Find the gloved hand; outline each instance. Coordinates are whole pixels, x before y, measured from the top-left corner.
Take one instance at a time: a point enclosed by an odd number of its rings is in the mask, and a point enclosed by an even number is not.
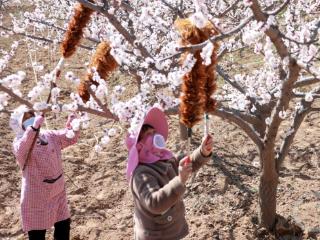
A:
[[[71,123],[73,120],[77,118],[77,115],[75,113],[71,113],[68,117],[66,124],[66,127],[67,129],[71,129],[72,128]]]
[[[38,129],[40,128],[44,121],[44,117],[40,115],[38,116],[36,116],[34,122],[32,126],[34,127],[32,128]]]

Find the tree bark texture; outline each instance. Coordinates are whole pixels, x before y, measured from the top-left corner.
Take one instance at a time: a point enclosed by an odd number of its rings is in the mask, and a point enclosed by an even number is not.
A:
[[[260,177],[259,190],[259,200],[260,212],[259,217],[261,225],[271,231],[273,230],[275,224],[276,218],[276,200],[278,180],[279,178],[275,165],[275,155],[269,152],[268,154],[261,154],[261,161],[263,164],[262,172]]]

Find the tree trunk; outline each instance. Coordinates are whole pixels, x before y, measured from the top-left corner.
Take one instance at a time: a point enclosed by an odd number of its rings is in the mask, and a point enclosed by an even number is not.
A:
[[[261,154],[261,161],[263,164],[262,173],[260,177],[259,192],[260,220],[260,224],[271,232],[274,228],[276,217],[276,197],[278,181],[278,175],[275,166],[275,161],[274,154],[269,152],[269,154]]]

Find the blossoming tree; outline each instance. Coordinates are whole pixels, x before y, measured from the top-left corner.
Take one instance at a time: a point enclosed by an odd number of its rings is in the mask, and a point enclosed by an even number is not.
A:
[[[200,51],[205,65],[209,64],[213,47],[219,42],[218,64],[215,69],[223,81],[218,92],[214,96],[218,103],[215,111],[210,113],[237,125],[255,144],[260,155],[261,171],[259,193],[260,214],[261,224],[269,229],[273,229],[276,218],[276,196],[280,167],[285,158],[299,128],[308,113],[319,110],[317,100],[320,96],[319,43],[319,20],[320,0],[285,0],[281,1],[267,0],[165,0],[143,1],[139,0],[121,1],[91,0],[64,1],[35,0],[22,3],[31,6],[31,10],[18,15],[7,16],[1,10],[0,21],[1,37],[13,38],[19,35],[21,40],[13,42],[11,49],[1,49],[0,70],[0,111],[10,112],[10,101],[16,101],[38,111],[47,112],[82,111],[82,119],[72,124],[75,130],[89,125],[90,114],[123,122],[129,122],[133,128],[138,123],[140,114],[152,104],[158,103],[170,114],[177,114],[182,76],[193,68],[195,61],[193,55],[194,51]],[[89,12],[86,27],[78,36],[85,39],[86,44],[75,43],[72,47],[81,51],[92,51],[101,41],[107,41],[111,47],[110,53],[122,73],[132,76],[135,80],[139,90],[133,97],[123,102],[120,98],[126,83],[111,88],[107,79],[102,79],[96,67],[88,68],[88,73],[91,77],[87,89],[90,95],[88,101],[84,101],[77,92],[71,94],[69,103],[61,104],[58,97],[60,92],[59,81],[69,81],[77,85],[82,81],[71,72],[67,72],[64,79],[58,79],[64,61],[68,61],[68,57],[63,56],[56,68],[47,71],[25,97],[19,90],[22,81],[26,81],[26,74],[22,71],[9,75],[3,75],[4,70],[19,47],[19,42],[33,43],[33,50],[51,47],[58,54],[56,47],[63,41],[65,34],[71,31],[69,21],[73,15],[76,2]],[[188,18],[200,29],[209,21],[215,26],[219,33],[199,44],[184,46],[179,45],[179,35],[174,26],[176,18]],[[281,137],[277,138],[281,124],[286,119],[292,123]],[[101,142],[96,149],[107,143],[115,131],[111,131],[101,138]],[[0,1],[0,7],[4,9],[9,5],[23,4],[17,1]],[[51,101],[46,103],[39,100],[50,89]],[[189,53],[183,65],[178,64],[179,57],[186,52]],[[34,61],[33,68],[35,72],[41,72],[43,67]]]

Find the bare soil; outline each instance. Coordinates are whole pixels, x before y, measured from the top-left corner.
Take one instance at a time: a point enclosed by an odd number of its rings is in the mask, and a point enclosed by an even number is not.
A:
[[[184,197],[190,232],[187,239],[320,239],[320,113],[312,113],[302,125],[281,171],[277,199],[277,212],[286,219],[292,219],[303,231],[303,237],[285,236],[277,237],[258,227],[258,205],[259,159],[255,146],[239,129],[226,121],[213,117],[210,128],[215,140],[214,156],[211,161],[198,172],[188,184],[188,189]],[[63,160],[68,198],[72,216],[72,239],[79,240],[133,239],[133,202],[125,177],[125,171],[127,152],[123,143],[125,127],[116,125],[122,134],[114,138],[101,154],[97,155],[92,151],[100,132],[114,124],[102,119],[94,118],[90,128],[82,131],[79,143],[63,151]],[[21,229],[19,203],[21,179],[21,173],[12,153],[11,144],[14,136],[8,124],[9,116],[3,112],[0,116],[0,134],[1,138],[0,159],[0,239],[27,239]],[[34,85],[34,78],[25,44],[15,57],[7,70],[0,74],[1,78],[19,69],[26,70],[28,78],[23,84],[24,93]],[[178,154],[180,148],[179,129],[177,116],[169,116],[170,132],[168,145],[171,150]],[[65,68],[80,74],[85,71],[84,64],[90,55],[76,55]],[[45,52],[38,52],[36,60],[45,65],[45,72],[51,71],[58,58]],[[66,115],[56,116],[51,114],[47,116],[48,128],[63,128]],[[194,127],[193,149],[199,146],[202,133],[202,125]],[[67,89],[63,91],[64,98],[73,90],[62,78],[60,87]],[[1,39],[1,47],[8,47],[11,39]],[[113,81],[122,83],[126,78],[116,77]],[[126,84],[128,93],[134,88],[133,84]],[[48,239],[52,239],[52,229],[47,233]]]

